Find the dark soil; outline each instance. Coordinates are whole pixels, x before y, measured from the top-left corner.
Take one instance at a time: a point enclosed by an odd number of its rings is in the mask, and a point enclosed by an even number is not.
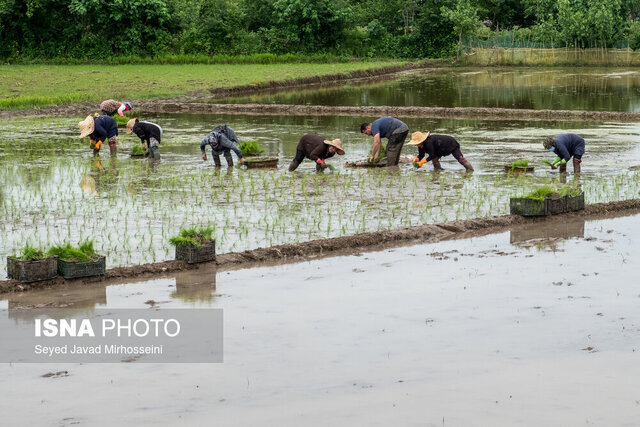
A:
[[[257,264],[292,262],[337,255],[351,255],[364,251],[370,251],[410,244],[428,243],[455,238],[465,238],[499,232],[516,225],[546,222],[550,224],[574,220],[596,219],[613,214],[617,216],[631,215],[640,213],[640,199],[622,201],[589,205],[580,211],[546,217],[529,218],[516,215],[508,215],[447,222],[386,231],[372,232],[334,238],[317,240],[295,244],[289,244],[219,255],[216,262],[218,269],[248,268]],[[188,264],[182,261],[166,261],[164,262],[109,269],[104,276],[66,280],[60,277],[52,280],[26,284],[11,280],[0,281],[0,293],[21,291],[38,288],[100,282],[114,282],[121,279],[137,279],[157,277],[179,271],[199,268],[198,264]],[[199,265],[207,266],[213,263],[205,263]]]

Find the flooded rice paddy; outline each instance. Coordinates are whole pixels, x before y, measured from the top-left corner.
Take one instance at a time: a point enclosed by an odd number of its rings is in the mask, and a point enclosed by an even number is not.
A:
[[[18,252],[26,242],[42,247],[89,238],[95,239],[97,249],[107,256],[108,267],[159,261],[174,258],[168,241],[182,227],[198,225],[213,226],[219,253],[430,223],[507,214],[509,197],[522,194],[543,183],[560,182],[558,173],[547,168],[540,161],[553,158],[541,148],[542,137],[571,131],[583,135],[588,144],[581,177],[575,182],[585,190],[587,204],[640,197],[639,171],[635,167],[640,165],[640,126],[633,124],[546,122],[518,122],[406,119],[410,129],[455,135],[477,172],[469,177],[452,157],[443,158],[444,174],[434,174],[430,165],[416,171],[407,163],[399,171],[346,169],[345,162],[365,158],[373,140],[359,133],[359,124],[371,117],[312,117],[188,115],[162,115],[144,118],[161,124],[165,131],[159,164],[129,157],[128,152],[140,140],[121,131],[118,156],[112,159],[105,153],[94,160],[85,140],[77,139],[77,120],[47,117],[6,119],[0,122],[0,259],[0,276],[6,277],[6,256]],[[278,170],[226,169],[217,170],[200,158],[199,142],[216,124],[231,124],[242,140],[258,139],[269,154],[280,157]],[[305,161],[294,175],[285,172],[301,134],[314,133],[330,138],[342,138],[347,155],[328,160],[337,171],[316,176],[313,163]],[[505,176],[503,166],[524,157],[537,167],[531,176]],[[418,150],[405,146],[404,154],[412,158]]]
[[[245,96],[228,99],[212,99],[211,102],[264,103],[307,105],[354,106],[397,106],[505,108],[635,112],[640,110],[640,71],[633,68],[564,68],[520,67],[498,68],[484,68],[424,69],[401,72],[396,79],[375,82],[365,81],[337,87],[329,87]]]
[[[3,364],[0,368],[0,389],[5,391],[0,410],[7,425],[143,424],[200,425],[215,422],[222,425],[430,425],[635,425],[640,415],[640,397],[635,380],[639,374],[640,292],[637,285],[639,222],[638,215],[598,220],[530,224],[495,234],[285,265],[216,272],[213,266],[147,281],[63,288],[6,295],[0,301],[0,314],[21,324],[32,322],[29,308],[38,306],[76,308],[90,318],[95,308],[147,308],[152,299],[155,311],[189,307],[224,309],[224,364]]]

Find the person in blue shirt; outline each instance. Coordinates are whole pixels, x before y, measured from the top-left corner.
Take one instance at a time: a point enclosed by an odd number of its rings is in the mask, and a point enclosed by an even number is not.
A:
[[[369,162],[376,162],[379,158],[381,150],[381,138],[387,138],[388,142],[386,147],[387,157],[387,166],[395,166],[398,164],[402,147],[408,134],[409,128],[403,121],[393,117],[387,116],[378,119],[371,123],[362,123],[360,129],[361,133],[374,137],[374,140],[371,154],[369,158]]]
[[[581,159],[585,152],[585,141],[581,136],[571,133],[562,134],[554,138],[546,137],[543,143],[544,148],[556,154],[557,155],[556,159],[552,162],[551,167],[554,169],[558,168],[561,173],[566,172],[566,164],[573,156],[573,165],[574,173],[580,173],[581,169]]]

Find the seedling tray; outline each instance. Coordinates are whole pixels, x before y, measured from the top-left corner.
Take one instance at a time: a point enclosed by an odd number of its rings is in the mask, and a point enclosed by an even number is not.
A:
[[[67,261],[58,259],[58,273],[66,279],[95,276],[105,274],[106,270],[106,260],[104,256],[101,256],[93,260],[83,262]]]
[[[216,261],[215,240],[210,240],[212,241],[205,242],[200,246],[192,246],[184,245],[176,246],[175,253],[175,260],[183,260],[190,264],[212,261]]]
[[[584,193],[579,194],[581,195],[575,196],[567,196],[567,211],[570,211],[569,212],[582,210],[585,208]]]
[[[533,166],[521,167],[514,167],[510,165],[505,165],[505,172],[514,174],[521,173],[529,173],[534,172],[534,168]]]
[[[58,257],[55,256],[45,258],[36,260],[22,260],[11,257],[7,257],[7,268],[8,278],[11,279],[18,280],[24,283],[53,279],[58,275],[57,267]]]
[[[250,157],[245,159],[245,165],[249,168],[273,168],[277,167],[279,159],[276,157],[254,156],[256,157]]]
[[[533,216],[544,216],[548,215],[545,200],[541,199],[519,198],[510,198],[510,212],[512,215]]]
[[[524,198],[510,198],[510,213],[513,214],[525,216],[544,216],[558,214],[567,212],[567,196],[557,198],[534,199]]]
[[[565,195],[564,197],[554,198],[548,198],[544,199],[547,206],[547,213],[550,215],[559,214],[567,212],[567,198]]]

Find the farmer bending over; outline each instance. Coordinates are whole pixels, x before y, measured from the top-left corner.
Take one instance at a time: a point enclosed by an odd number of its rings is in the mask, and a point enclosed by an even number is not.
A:
[[[440,163],[439,159],[444,156],[453,155],[460,164],[464,166],[467,172],[473,172],[473,168],[468,160],[464,158],[457,140],[451,136],[447,135],[431,134],[428,132],[424,134],[420,132],[413,132],[410,141],[407,145],[418,146],[418,155],[414,160],[418,167],[422,167],[427,162],[432,161],[435,170],[439,171],[443,170]],[[427,154],[426,159],[422,160]]]
[[[342,147],[341,139],[327,140],[320,136],[310,134],[306,134],[301,138],[297,147],[296,155],[290,164],[289,169],[290,172],[294,171],[306,157],[315,162],[316,164],[316,171],[322,171],[327,167],[325,163],[326,159],[334,156],[335,154],[344,155],[345,153]]]
[[[241,151],[227,135],[231,135],[231,131],[233,133],[232,137],[236,135],[230,127],[226,126],[217,126],[213,131],[202,140],[200,146],[203,160],[207,160],[205,149],[207,144],[211,146],[212,154],[214,161],[216,167],[221,167],[220,154],[223,154],[229,167],[233,167],[233,161],[231,155],[231,151],[234,151],[238,157],[241,164],[244,164],[245,160]]]
[[[145,153],[149,153],[154,160],[160,160],[159,147],[163,132],[162,128],[157,124],[145,121],[140,121],[137,119],[132,119],[127,122],[126,129],[127,134],[135,133],[140,138],[143,150]]]
[[[551,167],[554,169],[559,168],[560,173],[566,173],[566,164],[573,156],[573,165],[574,173],[580,173],[581,169],[581,158],[585,152],[585,142],[583,138],[576,134],[570,133],[566,133],[558,136],[554,138],[548,137],[544,140],[543,144],[544,148],[556,154],[557,158],[552,162]]]
[[[99,116],[87,116],[86,119],[78,123],[81,133],[79,138],[83,138],[89,135],[90,141],[90,146],[93,150],[94,156],[98,154],[101,146],[104,141],[108,141],[111,156],[115,156],[117,151],[116,142],[116,137],[118,134],[117,124],[114,118],[106,115]]]
[[[363,123],[360,128],[361,133],[374,137],[371,156],[369,158],[369,162],[377,162],[381,151],[381,138],[389,138],[386,149],[387,155],[387,166],[394,166],[398,164],[401,150],[409,130],[407,125],[403,122],[393,117],[386,116],[378,119],[371,123]]]
[[[123,103],[110,99],[104,101],[99,105],[103,115],[113,116],[117,113],[120,117],[124,116],[123,112],[127,111],[132,109],[132,104],[128,102]]]

